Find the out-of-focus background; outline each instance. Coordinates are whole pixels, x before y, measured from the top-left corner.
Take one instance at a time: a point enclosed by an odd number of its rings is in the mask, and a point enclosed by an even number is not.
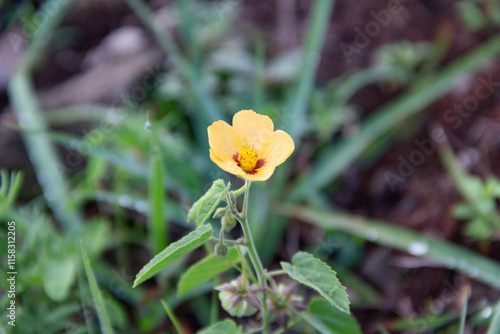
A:
[[[276,127],[293,135],[296,151],[268,182],[253,185],[250,205],[251,223],[258,250],[268,268],[275,269],[299,250],[306,250],[332,265],[348,292],[354,315],[364,333],[456,333],[464,316],[463,333],[499,333],[500,306],[500,215],[498,208],[500,193],[500,3],[496,0],[439,0],[365,1],[337,0],[212,1],[74,0],[18,1],[0,0],[0,152],[1,286],[7,291],[7,221],[16,221],[16,328],[7,325],[9,297],[2,293],[0,331],[18,333],[93,333],[101,331],[80,254],[80,239],[86,249],[113,328],[120,333],[173,333],[173,327],[159,300],[166,300],[187,333],[193,333],[213,320],[210,282],[179,298],[174,289],[183,271],[206,252],[202,248],[134,290],[133,278],[153,255],[194,228],[185,218],[190,205],[206,191],[214,179],[223,178],[238,186],[243,182],[219,170],[209,159],[206,127],[220,118],[229,122],[236,111],[249,108],[272,117]],[[315,333],[308,324],[290,329],[288,333]],[[249,326],[253,320],[240,319],[238,323]],[[228,317],[221,308],[217,317]]]

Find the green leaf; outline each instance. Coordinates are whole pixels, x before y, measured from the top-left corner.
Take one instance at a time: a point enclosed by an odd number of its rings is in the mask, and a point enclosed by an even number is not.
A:
[[[101,327],[101,332],[105,334],[114,333],[110,323],[103,300],[96,281],[91,268],[90,263],[82,243],[81,244],[81,250],[85,268],[87,277],[96,308],[97,313]]]
[[[288,273],[291,278],[316,290],[333,305],[340,309],[342,311],[350,314],[349,307],[349,301],[345,289],[338,280],[336,276],[336,272],[331,269],[328,265],[318,259],[314,258],[311,254],[304,252],[297,252],[292,259],[292,264],[285,262],[281,262],[282,268]]]
[[[72,257],[67,257],[67,258],[55,260],[51,260],[47,265],[43,278],[43,286],[46,293],[53,301],[60,302],[66,299],[76,277],[76,268]]]
[[[238,327],[235,322],[229,319],[226,319],[204,329],[200,330],[197,334],[219,334],[236,333],[234,334],[242,333],[242,329],[239,325]]]
[[[219,204],[221,200],[225,197],[230,187],[230,181],[226,188],[223,180],[219,179],[214,181],[210,189],[196,202],[193,205],[189,211],[188,216],[188,221],[194,220],[197,226],[202,225],[211,215],[215,210]]]
[[[289,205],[283,205],[279,207],[279,211],[289,217],[309,222],[323,229],[338,229],[387,247],[393,248],[432,260],[450,269],[455,270],[497,289],[500,289],[500,267],[499,263],[471,251],[458,245],[421,234],[393,223],[388,223],[354,215],[333,211],[327,211],[302,207],[296,207]]]
[[[362,334],[358,321],[353,316],[345,313],[334,307],[326,300],[318,298],[313,298],[309,304],[309,312],[302,312],[301,315],[308,323],[321,333],[328,334]]]
[[[160,253],[157,255],[145,266],[141,270],[137,275],[134,283],[134,287],[151,277],[186,254],[203,244],[209,239],[212,233],[212,227],[209,225],[203,225],[181,239],[171,244]]]
[[[210,279],[231,268],[235,264],[241,262],[236,248],[231,248],[227,256],[223,258],[219,258],[213,254],[195,263],[182,275],[178,283],[178,297],[182,296],[197,286]]]

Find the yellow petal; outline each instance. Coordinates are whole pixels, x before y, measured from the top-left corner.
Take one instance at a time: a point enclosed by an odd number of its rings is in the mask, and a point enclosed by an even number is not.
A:
[[[233,160],[233,155],[238,152],[242,146],[242,142],[240,137],[233,127],[223,121],[217,121],[208,127],[208,131],[209,143],[210,147],[219,158],[225,161]]]
[[[294,150],[294,143],[292,138],[285,132],[280,130],[276,130],[264,145],[259,153],[259,158],[265,159],[266,165],[272,165],[276,167],[281,164],[291,155]]]
[[[266,165],[261,168],[257,170],[257,173],[252,175],[250,174],[246,174],[242,176],[244,178],[251,181],[264,181],[270,178],[274,172],[275,168],[275,166],[271,165]]]
[[[229,173],[239,176],[245,176],[246,174],[236,163],[234,160],[226,160],[222,159],[215,154],[213,150],[210,150],[210,157],[213,162],[217,164],[220,168]]]
[[[251,110],[241,110],[233,116],[233,126],[242,139],[244,146],[256,149],[258,152],[262,146],[269,138],[273,132],[274,126],[272,120],[267,116],[258,114]]]

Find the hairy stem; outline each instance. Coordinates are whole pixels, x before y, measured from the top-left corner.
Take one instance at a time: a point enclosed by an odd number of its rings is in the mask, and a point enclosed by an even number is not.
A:
[[[258,282],[260,286],[266,287],[266,279],[264,273],[264,269],[261,262],[256,250],[250,230],[247,211],[248,211],[248,198],[251,181],[245,180],[245,189],[243,205],[242,214],[239,220],[243,230],[249,252],[250,257],[255,271],[257,276]],[[267,311],[266,291],[263,295],[262,312],[262,317],[265,334],[269,333],[269,321]]]

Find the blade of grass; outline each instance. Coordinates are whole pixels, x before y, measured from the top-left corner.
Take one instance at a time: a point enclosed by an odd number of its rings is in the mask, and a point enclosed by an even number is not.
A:
[[[84,318],[85,324],[86,329],[88,334],[94,334],[96,331],[94,324],[92,321],[93,315],[89,307],[86,303],[87,299],[89,302],[91,299],[90,297],[91,293],[89,290],[88,284],[85,284],[85,278],[82,271],[78,276],[78,285],[80,296],[80,300],[81,310]]]
[[[500,333],[500,302],[496,305],[495,309],[491,322],[489,326],[487,334],[496,334]]]
[[[204,112],[202,117],[206,124],[222,119],[219,107],[214,99],[206,90],[202,84],[199,75],[196,70],[195,66],[185,59],[177,46],[169,34],[158,28],[155,24],[155,18],[149,7],[142,0],[125,0],[134,11],[146,27],[151,31],[166,54],[180,71],[187,80],[196,99],[199,107]]]
[[[329,24],[334,2],[333,0],[317,0],[315,4],[311,15],[307,33],[305,39],[305,44],[303,56],[301,64],[299,65],[301,69],[298,80],[293,88],[289,93],[285,110],[290,118],[291,123],[286,126],[297,147],[300,143],[300,138],[304,129],[306,111],[310,96],[314,86],[314,83],[321,52],[325,39],[326,32]]]
[[[457,333],[464,334],[466,318],[467,317],[467,313],[469,294],[469,290],[467,289],[465,295],[464,293],[464,298],[462,310],[460,319],[460,323],[459,332]]]
[[[149,181],[149,206],[150,210],[149,215],[149,230],[148,232],[149,242],[153,249],[152,250],[153,254],[156,254],[160,252],[167,246],[168,240],[168,225],[165,219],[164,207],[165,197],[163,183],[163,168],[161,163],[159,157],[153,157],[151,165],[151,169]]]
[[[305,40],[304,51],[301,64],[299,64],[301,70],[297,81],[293,87],[288,93],[285,109],[286,114],[283,115],[282,120],[284,127],[294,140],[296,148],[300,144],[308,101],[311,96],[320,55],[334,4],[334,0],[320,0],[316,1],[309,17],[309,23]],[[256,240],[261,258],[264,263],[267,263],[279,245],[275,240],[281,240],[287,225],[285,220],[278,216],[273,217],[269,217],[270,212],[265,212],[260,215],[268,218],[262,221],[273,221],[273,224],[268,225],[266,230],[260,229]],[[271,198],[274,199],[282,197],[287,175],[289,174],[291,166],[290,162],[286,163],[277,170],[273,178]]]
[[[146,178],[149,176],[149,171],[147,165],[145,165],[130,159],[109,149],[92,145],[84,139],[71,135],[59,132],[52,131],[44,133],[36,132],[33,133],[37,138],[42,137],[47,137],[67,147],[78,151],[80,149],[86,153],[84,154],[99,157],[113,165],[124,169],[139,177]]]
[[[200,67],[196,66],[200,55],[200,46],[197,42],[196,37],[196,21],[192,19],[194,15],[192,6],[197,5],[196,2],[181,0],[176,0],[175,4],[180,17],[180,26],[182,34],[183,41],[187,46],[189,57],[193,67],[198,71]]]
[[[90,104],[88,105],[79,105],[64,107],[47,111],[44,113],[44,117],[48,125],[55,127],[65,126],[77,123],[93,122],[94,123],[105,121],[110,124],[118,124],[117,115],[125,112],[115,107],[114,108],[105,105],[95,104]]]
[[[72,4],[72,0],[52,0],[43,2],[39,11],[43,13],[50,12],[52,17],[43,21],[35,32],[32,41],[21,60],[9,84],[9,95],[14,111],[18,114],[20,126],[28,132],[22,135],[25,142],[39,182],[49,205],[58,219],[66,230],[74,232],[82,226],[82,218],[78,209],[69,204],[69,188],[63,175],[64,167],[50,141],[45,137],[33,135],[29,132],[38,132],[43,133],[47,132],[47,126],[41,112],[30,75],[45,52],[55,29],[62,20]]]
[[[356,135],[342,140],[341,142],[322,153],[310,172],[299,180],[292,192],[291,199],[296,200],[306,199],[329,184],[347,167],[360,157],[360,156],[372,142],[391,129],[423,109],[453,89],[453,82],[462,75],[476,71],[488,61],[500,53],[500,34],[497,34],[472,51],[455,61],[437,74],[420,78],[409,91],[394,99],[376,111],[364,121]]]
[[[332,211],[327,211],[289,205],[282,205],[277,208],[278,212],[286,216],[303,220],[324,229],[339,229],[384,246],[425,257],[450,269],[455,270],[495,288],[500,290],[500,264],[457,245],[420,234],[411,230],[391,224],[358,216]]]
[[[150,114],[148,110],[147,117],[147,121],[150,125],[150,130],[149,128],[151,151],[153,152],[151,157],[149,179],[149,184],[148,188],[149,192],[149,224],[148,237],[153,249],[153,254],[157,254],[163,250],[168,244],[168,222],[165,218],[164,207],[165,198],[164,177],[164,171],[161,159],[161,154],[156,140],[157,136],[156,131],[156,124],[150,124]]]
[[[113,330],[111,326],[101,294],[91,268],[90,263],[85,250],[81,241],[80,240],[81,251],[87,277],[95,305],[101,328],[102,333],[107,334],[112,334]]]
[[[123,207],[148,216],[150,215],[150,207],[149,209],[147,198],[137,195],[132,194],[128,195],[124,195],[120,193],[106,192],[107,191],[95,190],[97,191],[92,191],[76,194],[75,199],[78,201],[89,201],[94,200]],[[186,222],[188,213],[182,208],[170,201],[166,201],[162,203],[166,209],[164,212],[164,220],[173,221],[181,226],[186,227],[190,225]]]
[[[175,315],[166,303],[162,300],[161,301],[161,302],[168,316],[175,328],[178,333],[181,334],[183,333],[183,331],[179,321]]]

